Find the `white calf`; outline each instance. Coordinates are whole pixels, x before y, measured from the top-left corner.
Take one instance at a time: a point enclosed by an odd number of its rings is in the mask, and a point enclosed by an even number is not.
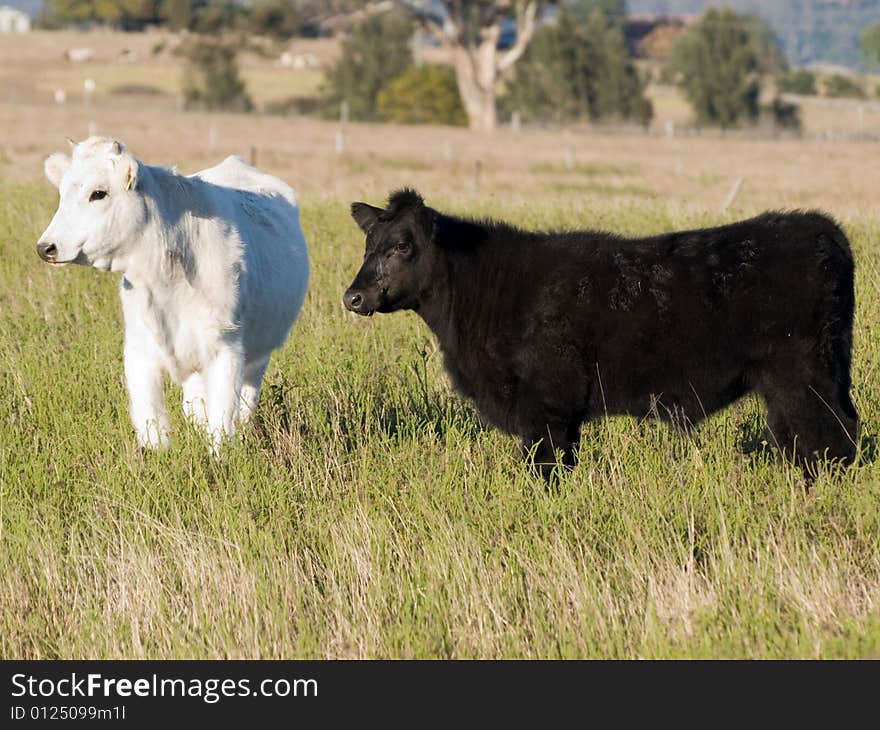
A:
[[[167,444],[169,428],[162,390],[163,372],[183,387],[184,412],[208,432],[215,446],[257,407],[262,380],[272,351],[283,344],[303,304],[309,276],[308,254],[294,191],[283,182],[231,157],[214,167],[187,177],[167,169],[143,165],[117,141],[93,136],[73,148],[72,158],[53,153],[45,162],[46,177],[61,191],[58,210],[36,247],[39,256],[53,265],[80,264],[121,273],[121,294],[125,323],[125,369],[132,419],[140,445],[154,447]]]

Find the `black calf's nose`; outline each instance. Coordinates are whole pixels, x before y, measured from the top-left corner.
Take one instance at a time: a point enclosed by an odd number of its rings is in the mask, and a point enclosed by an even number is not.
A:
[[[363,304],[364,299],[362,294],[356,291],[348,290],[344,295],[343,300],[347,309],[354,312],[358,312]]]
[[[41,259],[45,261],[54,261],[57,255],[57,246],[53,243],[40,242],[36,248],[37,252]]]

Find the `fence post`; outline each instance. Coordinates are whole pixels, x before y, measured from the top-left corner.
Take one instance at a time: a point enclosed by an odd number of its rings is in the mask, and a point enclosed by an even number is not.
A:
[[[735,199],[739,192],[744,181],[744,177],[739,177],[735,182],[723,204],[720,211],[722,213],[726,212]]]
[[[482,162],[478,159],[474,161],[473,168],[472,198],[474,201],[479,197],[480,187],[480,178],[482,166]]]

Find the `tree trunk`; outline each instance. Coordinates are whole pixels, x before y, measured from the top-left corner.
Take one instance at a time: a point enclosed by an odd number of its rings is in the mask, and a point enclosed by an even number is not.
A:
[[[465,12],[467,4],[457,0],[442,0],[448,15],[442,23],[433,14],[417,9],[416,14],[430,32],[452,51],[458,86],[471,130],[493,132],[497,124],[496,95],[497,83],[501,75],[521,57],[534,34],[537,20],[545,0],[521,0],[491,3],[480,3],[479,18],[481,25],[478,39],[474,38],[468,23],[469,15]],[[499,56],[498,46],[503,18],[512,14],[516,18],[516,42]],[[405,5],[411,12],[414,6],[408,1]]]
[[[497,123],[496,100],[496,82],[497,78],[496,51],[499,29],[494,27],[482,30],[480,44],[476,46],[460,46],[455,49],[454,56],[457,81],[471,130],[493,132]]]

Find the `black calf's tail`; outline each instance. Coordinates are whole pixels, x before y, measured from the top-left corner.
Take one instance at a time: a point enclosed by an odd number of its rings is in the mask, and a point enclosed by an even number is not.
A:
[[[835,392],[827,394],[835,401],[830,405],[845,435],[837,441],[836,456],[851,462],[855,454],[858,437],[858,412],[850,397],[853,332],[855,305],[854,283],[855,265],[849,240],[840,227],[832,220],[825,218],[826,226],[817,239],[826,278],[825,320],[822,324],[820,336],[820,351],[828,372],[833,380]]]
[[[825,320],[822,324],[820,347],[829,364],[833,366],[839,376],[844,376],[847,392],[849,388],[855,305],[854,283],[855,265],[850,244],[846,235],[834,221],[823,216],[826,229],[818,234],[817,242],[826,283],[825,310]]]

